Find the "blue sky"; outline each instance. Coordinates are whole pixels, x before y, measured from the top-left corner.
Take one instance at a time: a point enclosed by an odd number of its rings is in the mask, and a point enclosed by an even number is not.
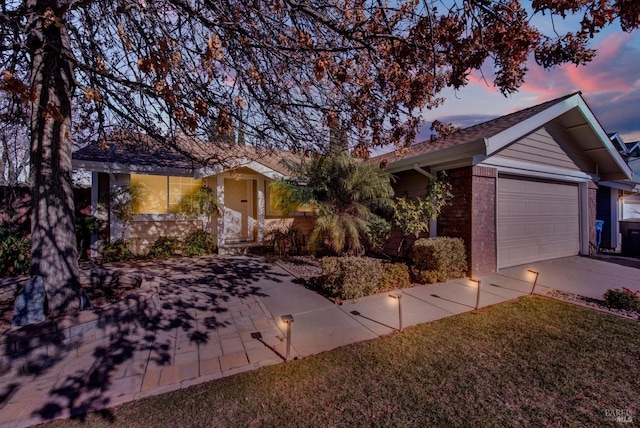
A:
[[[529,71],[519,92],[506,98],[491,85],[492,71],[490,67],[484,68],[483,72],[489,82],[483,81],[480,73],[473,74],[470,85],[457,92],[448,89],[443,94],[447,101],[442,106],[434,110],[424,112],[423,116],[427,125],[423,127],[418,140],[424,140],[429,134],[429,123],[435,119],[465,127],[479,123],[580,90],[584,98],[605,130],[610,133],[619,132],[625,142],[640,141],[640,31],[626,33],[616,24],[594,38],[591,45],[599,51],[593,62],[585,66],[566,65],[545,71],[532,60],[528,64]]]

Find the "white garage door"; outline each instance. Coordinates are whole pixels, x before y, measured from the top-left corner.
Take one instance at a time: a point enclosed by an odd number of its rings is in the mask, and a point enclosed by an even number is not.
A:
[[[498,179],[497,247],[498,253],[498,269],[543,260],[579,254],[580,243],[579,228],[580,221],[579,212],[578,186],[574,184],[547,182],[502,177]]]

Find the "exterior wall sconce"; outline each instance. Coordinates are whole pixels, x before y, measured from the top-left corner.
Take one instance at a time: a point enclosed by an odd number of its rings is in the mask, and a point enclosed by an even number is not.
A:
[[[402,294],[398,293],[391,293],[393,294],[389,294],[389,297],[398,301],[399,321],[399,331],[402,332],[403,330],[403,325],[402,304]]]
[[[475,307],[476,311],[479,307],[481,290],[481,281],[479,280],[474,279],[470,278],[470,281],[477,283],[477,293]]]
[[[294,317],[290,314],[285,315],[281,316],[281,321],[286,324],[287,328],[287,334],[286,332],[287,337],[286,350],[286,355],[285,360],[286,362],[290,361],[291,336],[291,326],[294,321]]]
[[[539,272],[529,269],[528,272],[535,275],[535,276],[530,294],[532,295],[534,292],[537,282],[539,274]]]

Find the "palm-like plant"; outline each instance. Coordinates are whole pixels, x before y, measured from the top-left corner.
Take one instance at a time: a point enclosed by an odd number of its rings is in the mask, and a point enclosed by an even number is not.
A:
[[[317,247],[322,244],[338,254],[348,253],[358,254],[363,252],[362,236],[368,231],[373,206],[392,205],[393,190],[390,181],[390,174],[374,165],[368,165],[344,152],[330,157],[315,156],[297,163],[289,163],[288,166],[293,172],[294,179],[278,181],[272,184],[272,190],[275,195],[275,208],[287,217],[301,205],[313,206],[316,213],[316,223],[310,238],[310,245]]]

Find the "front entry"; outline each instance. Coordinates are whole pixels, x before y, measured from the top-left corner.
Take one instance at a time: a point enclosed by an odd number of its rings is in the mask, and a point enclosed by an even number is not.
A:
[[[249,214],[252,208],[253,188],[251,180],[243,179],[238,180],[230,178],[224,178],[224,231],[225,243],[240,243],[253,241],[252,230],[249,226]]]

